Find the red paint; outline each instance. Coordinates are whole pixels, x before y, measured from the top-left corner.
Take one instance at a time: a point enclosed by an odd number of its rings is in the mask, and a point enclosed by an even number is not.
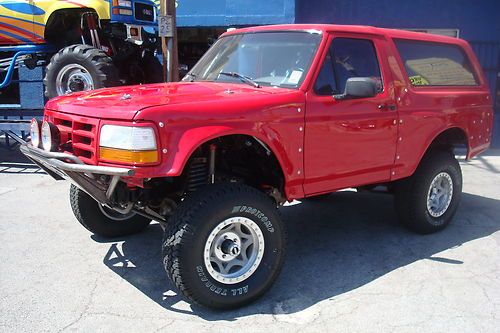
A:
[[[225,34],[280,30],[318,30],[324,35],[310,70],[300,88],[296,90],[269,87],[255,88],[242,84],[204,82],[160,84],[104,89],[56,98],[47,103],[46,118],[56,116],[96,124],[94,138],[98,137],[98,129],[105,123],[129,125],[133,123],[155,123],[160,150],[167,149],[167,153],[162,153],[161,163],[155,166],[136,167],[135,184],[141,184],[140,178],[179,176],[192,153],[200,145],[216,137],[234,134],[251,135],[266,143],[278,159],[286,179],[286,195],[290,199],[349,187],[400,179],[411,175],[434,138],[447,129],[458,128],[466,134],[468,141],[468,159],[489,148],[493,119],[492,103],[486,81],[475,56],[466,42],[460,39],[403,31],[356,26],[316,25],[284,25],[250,28],[232,31]],[[316,96],[312,88],[330,40],[338,36],[356,38],[369,38],[374,42],[384,81],[384,91],[373,98],[337,101],[330,96]],[[471,60],[480,84],[474,87],[412,87],[391,38],[406,38],[455,44],[463,49]],[[380,104],[395,104],[396,110],[381,111],[376,107]],[[117,165],[101,162],[95,156],[87,162],[102,165]],[[225,93],[229,89],[235,93]]]

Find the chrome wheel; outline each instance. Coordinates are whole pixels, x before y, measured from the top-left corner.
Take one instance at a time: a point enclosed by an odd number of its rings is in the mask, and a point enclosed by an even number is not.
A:
[[[427,197],[427,209],[429,213],[432,217],[440,217],[446,212],[450,205],[452,199],[453,193],[453,182],[451,177],[447,172],[442,172],[435,176],[430,185]]]
[[[94,82],[91,75],[86,68],[78,64],[68,64],[61,69],[57,74],[55,83],[56,85],[56,89],[58,96],[63,95],[74,92],[90,90],[94,89]]]
[[[98,206],[101,212],[108,218],[115,221],[123,221],[127,220],[136,215],[133,211],[129,212],[125,214],[123,214],[104,205],[100,204],[98,204]]]
[[[257,269],[262,259],[264,252],[264,237],[262,232],[258,225],[250,219],[243,217],[232,217],[219,224],[209,235],[204,248],[204,261],[206,269],[213,278],[219,282],[227,284],[234,284],[243,281],[251,276]]]

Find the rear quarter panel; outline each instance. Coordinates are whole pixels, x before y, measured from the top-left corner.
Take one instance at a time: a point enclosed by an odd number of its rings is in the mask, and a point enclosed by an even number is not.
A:
[[[399,122],[397,150],[393,179],[403,178],[411,175],[416,169],[420,161],[432,142],[438,135],[450,128],[459,128],[465,133],[468,143],[468,149],[467,158],[471,158],[487,149],[490,145],[493,122],[493,112],[492,101],[484,74],[471,48],[465,41],[457,39],[455,43],[467,54],[479,82],[479,86],[467,87],[430,87],[422,86],[416,87],[411,84],[406,73],[404,65],[398,53],[395,45],[391,42],[391,51],[389,57],[389,62],[394,79],[395,93],[397,99]]]

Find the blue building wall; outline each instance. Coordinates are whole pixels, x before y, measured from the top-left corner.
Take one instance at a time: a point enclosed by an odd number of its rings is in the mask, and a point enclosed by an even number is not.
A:
[[[410,0],[332,0],[328,1],[322,0],[296,0],[296,23],[314,23],[357,24],[393,28],[460,28],[460,37],[468,40],[481,41],[500,41],[500,0]]]
[[[239,0],[213,0],[209,1],[189,0],[179,0],[177,10],[177,23],[178,27],[224,27],[254,25],[293,23],[295,19],[295,0],[267,0],[263,1]]]

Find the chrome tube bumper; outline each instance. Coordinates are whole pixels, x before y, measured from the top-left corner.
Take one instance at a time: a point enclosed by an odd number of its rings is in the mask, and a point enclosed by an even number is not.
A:
[[[111,167],[88,165],[84,164],[78,157],[69,154],[57,152],[49,152],[29,145],[26,143],[20,146],[21,152],[38,164],[41,163],[60,170],[93,174],[124,176],[133,176],[136,172],[131,169]],[[64,162],[63,160],[71,161],[73,163]]]
[[[133,169],[113,167],[86,165],[77,157],[69,154],[57,152],[48,152],[39,148],[33,147],[20,138],[15,139],[21,144],[20,149],[21,152],[56,180],[60,180],[68,178],[97,201],[103,204],[111,204],[110,200],[121,177],[129,177],[134,176],[135,172]],[[112,177],[108,184],[104,184],[96,179],[102,175],[110,176]]]

